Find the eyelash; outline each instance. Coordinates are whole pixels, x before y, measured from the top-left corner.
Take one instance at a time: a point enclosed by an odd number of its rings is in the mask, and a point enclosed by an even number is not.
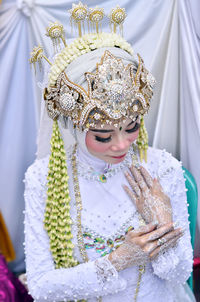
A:
[[[105,143],[110,141],[111,139],[111,134],[108,138],[104,138],[97,136],[95,136],[96,141]]]
[[[139,123],[136,123],[134,127],[125,131],[128,133],[131,133],[137,131],[139,129],[140,125]]]
[[[110,141],[111,139],[111,134],[110,136],[106,138],[98,137],[100,136],[95,136],[96,141],[106,143]],[[125,131],[128,133],[132,133],[136,131],[137,131],[140,126],[139,122],[138,124],[137,122],[134,127]]]

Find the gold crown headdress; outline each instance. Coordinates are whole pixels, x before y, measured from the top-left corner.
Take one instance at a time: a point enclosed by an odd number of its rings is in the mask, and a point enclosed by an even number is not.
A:
[[[130,117],[133,121],[137,114],[144,114],[149,108],[149,101],[152,96],[152,91],[153,79],[145,68],[141,58],[138,54],[138,68],[135,76],[134,76],[132,64],[124,65],[121,59],[118,59],[108,51],[105,51],[100,63],[97,64],[96,73],[86,73],[85,76],[88,83],[88,91],[86,92],[84,88],[70,81],[65,72],[61,72],[57,80],[57,83],[55,87],[51,87],[45,91],[45,98],[47,105],[47,109],[49,116],[53,119],[57,119],[60,114],[71,119],[74,125],[82,129],[88,129],[96,126],[97,122],[101,122],[101,124],[110,124],[112,120],[116,122]]]
[[[99,25],[104,16],[104,10],[98,7],[91,9],[79,2],[79,4],[73,4],[70,11],[72,21],[78,26],[79,32],[79,38],[76,38],[71,44],[67,45],[64,36],[64,28],[59,22],[51,23],[47,30],[46,35],[51,38],[54,46],[54,50],[57,50],[61,40],[64,46],[56,56],[53,64],[45,57],[41,46],[34,48],[30,62],[35,64],[38,60],[40,67],[42,58],[46,59],[51,65],[48,77],[48,86],[45,90],[44,97],[48,114],[53,120],[57,120],[60,115],[71,119],[76,127],[87,130],[91,127],[95,127],[98,122],[102,124],[109,124],[114,121],[116,126],[119,121],[128,117],[134,119],[137,114],[143,115],[148,110],[153,93],[153,87],[155,80],[145,67],[142,59],[138,54],[138,65],[136,74],[133,73],[133,65],[124,66],[122,60],[120,60],[107,51],[104,54],[100,62],[97,66],[95,74],[86,73],[86,79],[88,82],[88,91],[78,85],[70,80],[70,76],[65,73],[67,66],[78,57],[93,50],[103,47],[117,47],[122,49],[133,55],[133,51],[130,44],[125,41],[120,35],[116,34],[117,26],[122,27],[126,14],[124,8],[117,7],[111,10],[109,17],[113,28],[113,33],[99,33]],[[82,36],[82,27],[86,18],[91,22],[98,33],[92,33]],[[146,149],[147,142],[143,143],[142,138],[147,137],[144,130],[140,137],[138,146],[140,150]]]

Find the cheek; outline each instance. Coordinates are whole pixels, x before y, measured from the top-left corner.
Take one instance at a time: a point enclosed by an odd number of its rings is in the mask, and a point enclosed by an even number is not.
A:
[[[109,147],[108,145],[109,145],[108,143],[104,143],[98,142],[95,140],[95,136],[92,134],[89,133],[89,131],[86,135],[86,137],[85,142],[88,150],[93,153],[103,153],[107,151]]]

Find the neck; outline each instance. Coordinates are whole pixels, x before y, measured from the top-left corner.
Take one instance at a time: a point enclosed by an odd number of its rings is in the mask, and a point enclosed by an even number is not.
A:
[[[78,144],[77,151],[78,158],[79,162],[81,162],[93,168],[97,171],[103,173],[107,170],[113,165],[109,164],[103,160],[98,158],[94,156],[90,153],[89,152],[85,147],[84,150],[80,144]]]

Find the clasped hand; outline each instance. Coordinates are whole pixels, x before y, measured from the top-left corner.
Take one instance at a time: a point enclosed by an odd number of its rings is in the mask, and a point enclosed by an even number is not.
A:
[[[124,243],[119,246],[116,250],[109,254],[108,258],[112,264],[113,264],[117,271],[120,271],[126,268],[130,267],[134,265],[145,265],[149,261],[154,259],[162,252],[175,245],[177,241],[183,234],[181,228],[175,229],[173,223],[169,223],[162,226],[158,228],[156,223],[151,223],[147,225],[142,227],[137,230],[129,231],[125,238]]]
[[[156,258],[160,253],[165,251],[176,244],[177,240],[184,234],[181,228],[175,229],[172,220],[172,210],[169,197],[164,193],[160,184],[157,179],[153,179],[144,167],[136,168],[133,165],[130,169],[131,174],[127,172],[125,175],[131,187],[131,189],[127,186],[123,187],[135,205],[138,211],[147,224],[137,230],[131,231],[126,235],[124,243],[110,254],[108,258],[118,271],[122,270],[133,265],[143,265],[147,262]]]

